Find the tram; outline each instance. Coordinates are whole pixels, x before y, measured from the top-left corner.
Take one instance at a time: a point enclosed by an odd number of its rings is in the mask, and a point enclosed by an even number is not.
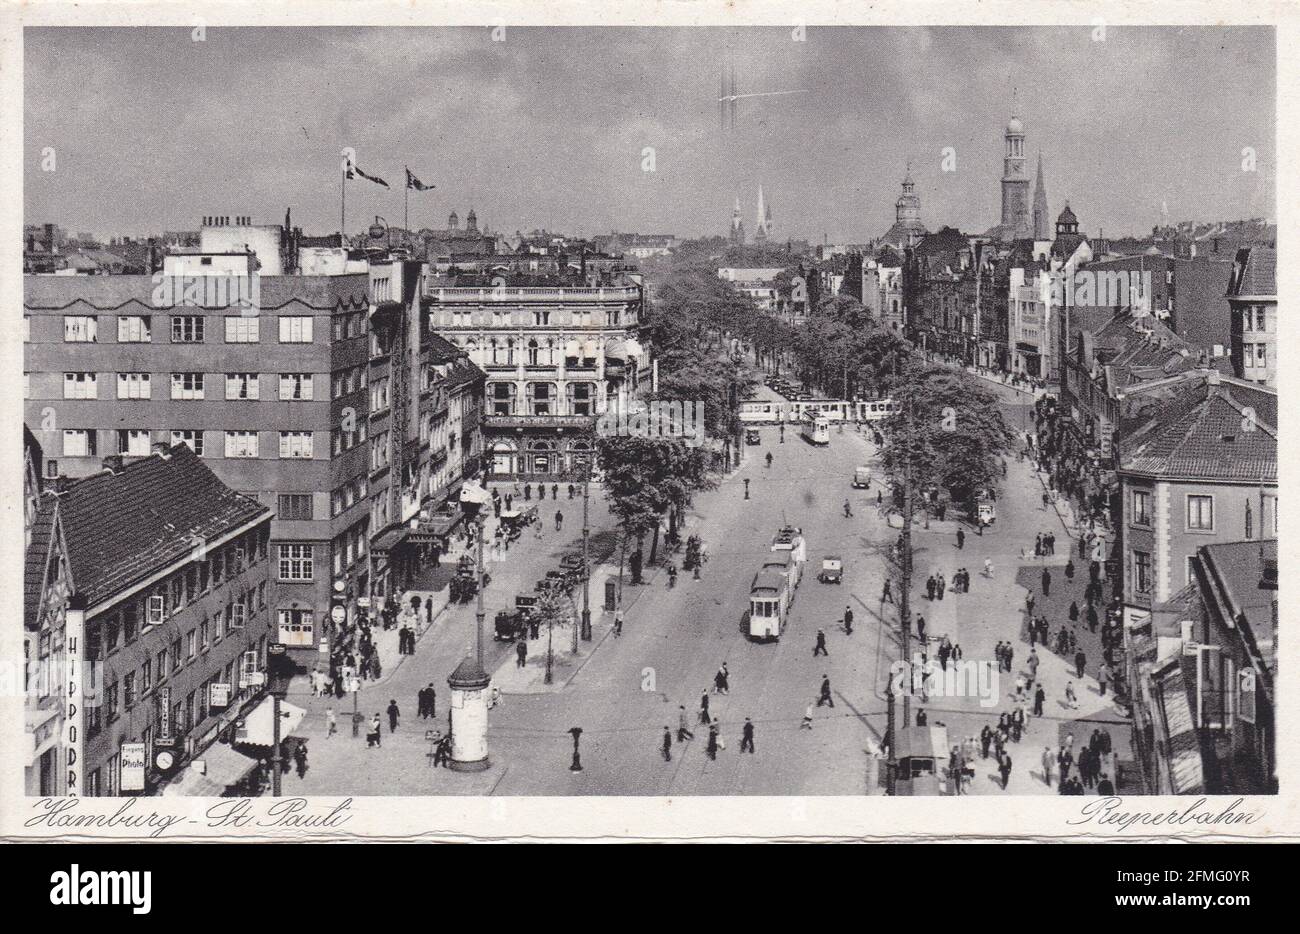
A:
[[[808,412],[801,426],[801,434],[803,438],[814,445],[823,446],[828,445],[830,440],[829,418],[819,412]]]

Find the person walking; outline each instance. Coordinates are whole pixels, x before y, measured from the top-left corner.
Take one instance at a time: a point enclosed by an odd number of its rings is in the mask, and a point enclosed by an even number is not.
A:
[[[918,639],[923,644],[926,640],[926,628],[924,616],[918,615],[915,622]]]
[[[706,747],[706,751],[711,761],[716,759],[718,748],[718,729],[712,721],[709,726],[709,733]]]
[[[1065,689],[1065,698],[1067,706],[1073,709],[1078,709],[1078,702],[1074,687],[1073,682],[1067,682]]]
[[[754,742],[754,726],[750,718],[746,717],[744,725],[742,729],[742,738],[739,752],[743,753],[747,751],[751,754],[755,753]]]
[[[326,711],[327,738],[333,736],[337,731],[337,717],[333,707],[329,706]]]
[[[993,565],[990,558],[986,557],[984,560],[984,575],[987,579],[991,579],[993,575]]]
[[[527,649],[527,642],[522,638],[517,641],[516,645],[517,667],[522,668],[526,667]]]
[[[1086,653],[1081,649],[1076,652],[1074,657],[1076,673],[1076,678],[1083,679],[1084,673],[1086,666]]]
[[[981,752],[981,757],[985,759],[989,758],[989,752],[993,737],[993,732],[988,723],[985,723],[980,732],[979,737]]]
[[[390,699],[390,703],[387,708],[387,713],[390,725],[390,733],[395,732],[399,721],[400,712],[395,699]]]
[[[555,530],[558,532],[562,530],[563,516],[562,511],[557,509],[555,516]]]
[[[305,742],[300,741],[296,746],[293,752],[293,759],[296,766],[297,774],[300,780],[304,778],[308,768],[308,756]]]
[[[427,718],[427,688],[421,688],[417,693],[417,716],[423,718]]]
[[[813,653],[813,658],[820,654],[826,656],[829,654],[827,650],[824,630],[818,629],[816,636],[816,642]]]
[[[699,711],[699,722],[706,725],[710,723],[709,700],[709,692],[707,688],[702,694]]]
[[[926,591],[928,600],[933,601],[935,598],[937,590],[937,581],[934,575],[931,573],[926,582]]]
[[[936,591],[937,599],[942,601],[947,587],[947,582],[941,571],[937,576],[936,581]]]
[[[666,762],[671,761],[672,736],[669,729],[666,725],[663,730],[661,749],[663,757]]]
[[[1037,672],[1040,662],[1039,657],[1034,649],[1031,649],[1029,656],[1027,657],[1026,664],[1028,671],[1028,678],[1027,687],[1033,685],[1037,680]]]
[[[800,729],[806,729],[811,730],[813,725],[813,704],[808,704],[805,708],[804,715],[800,725]]]
[[[1050,595],[1051,581],[1051,576],[1050,571],[1045,567],[1042,572],[1041,579],[1042,592],[1045,597]]]
[[[1007,790],[1008,785],[1013,763],[1009,754],[1005,750],[999,755],[998,767],[998,771],[1001,777],[1003,791]]]
[[[367,734],[367,747],[378,747],[382,745],[381,740],[382,732],[380,715],[376,712],[370,722]]]
[[[1035,692],[1034,698],[1033,711],[1034,716],[1040,718],[1043,716],[1044,704],[1046,699],[1045,692],[1043,685],[1039,684]]]
[[[1107,685],[1111,679],[1112,675],[1109,665],[1103,662],[1098,671],[1098,681],[1101,696],[1105,696],[1107,691]]]
[[[852,635],[853,631],[853,627],[854,615],[851,606],[846,606],[843,619],[844,628],[846,635]]]
[[[957,550],[962,550],[964,547],[965,535],[964,530],[959,528],[956,533]]]
[[[850,503],[847,499],[843,505],[844,517],[849,518],[853,516]],[[770,467],[770,461],[769,464]]]
[[[1042,754],[1041,761],[1043,769],[1044,784],[1050,787],[1052,783],[1052,767],[1056,759],[1055,755],[1049,746],[1045,746]]]
[[[827,703],[832,709],[835,706],[831,692],[829,677],[824,674],[817,703],[818,708]]]
[[[891,604],[895,603],[891,588],[891,580],[887,577],[884,581],[881,599],[881,603],[888,602]]]
[[[693,739],[693,732],[688,729],[688,720],[684,705],[679,705],[679,724],[677,734],[677,740],[679,743],[687,740]]]

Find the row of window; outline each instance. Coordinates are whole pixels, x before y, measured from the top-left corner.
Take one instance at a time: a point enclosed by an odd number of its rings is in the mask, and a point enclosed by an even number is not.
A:
[[[1214,496],[1205,494],[1186,494],[1185,531],[1211,532],[1215,531],[1215,509]],[[1130,524],[1149,527],[1152,523],[1151,499],[1151,491],[1133,490],[1131,494]],[[1254,508],[1251,500],[1248,496],[1245,503],[1244,516],[1244,538],[1249,539],[1254,537]],[[1276,505],[1274,505],[1274,534],[1277,530],[1276,522],[1277,514]]]
[[[62,455],[68,457],[98,456],[98,432],[92,429],[65,429],[62,433]],[[259,431],[228,430],[224,432],[224,456],[228,458],[256,458],[260,456]],[[289,459],[309,459],[314,457],[314,434],[309,431],[280,431],[278,457]],[[143,457],[152,453],[152,432],[148,429],[122,429],[117,431],[118,454]],[[200,430],[172,430],[170,434],[171,444],[186,443],[198,456],[205,456],[204,432]]]
[[[618,326],[622,325],[624,309],[620,308],[602,310],[590,309],[557,310],[543,309],[528,311],[518,311],[507,309],[483,309],[458,308],[432,312],[431,327],[447,326],[456,327],[511,327],[524,326],[545,327],[555,326],[570,327]]]
[[[168,315],[171,343],[205,343],[208,329],[207,316],[197,315]],[[228,343],[261,343],[261,318],[256,316],[224,316],[224,340]],[[117,316],[117,342],[122,343],[148,343],[153,341],[154,315],[137,316]],[[312,343],[314,318],[310,316],[281,316],[274,319],[278,322],[278,343]],[[65,342],[98,342],[98,315],[68,315],[63,317]],[[30,341],[30,316],[24,316],[25,340]]]
[[[358,502],[366,500],[368,493],[368,481],[366,477],[362,476],[349,481],[331,492],[331,516],[338,516]]]
[[[216,614],[210,623],[205,621],[187,633],[183,648],[180,638],[158,653],[157,660],[145,659],[140,669],[126,673],[121,678],[105,685],[101,705],[86,708],[86,731],[92,736],[133,708],[136,703],[149,697],[152,692],[166,683],[169,675],[177,673],[239,627],[229,627],[221,614]],[[236,662],[232,661],[169,709],[172,735],[183,737],[211,713],[212,685],[217,683],[234,684]],[[256,646],[240,654],[238,674],[241,683],[248,683],[250,673],[261,668],[266,649],[267,636],[261,636]],[[144,732],[146,746],[150,745],[154,730],[152,715]],[[87,789],[93,796],[97,791]]]
[[[121,608],[88,627],[86,633],[86,658],[93,661],[106,658],[135,640],[147,627],[161,624],[217,588],[224,582],[236,578],[251,563],[268,558],[269,530],[264,529],[248,533],[233,542],[212,550],[210,554],[124,603]],[[236,618],[241,628],[250,608],[265,604],[265,581],[255,589],[246,590],[234,598],[227,608],[227,616],[233,614],[229,607],[238,607]],[[168,670],[163,665],[160,674]]]
[[[333,569],[334,574],[340,576],[356,561],[364,558],[367,552],[368,534],[368,521],[363,519],[337,537],[332,544]]]
[[[360,365],[333,373],[332,390],[333,398],[338,399],[353,392],[366,387],[368,378],[368,365]]]
[[[529,382],[525,388],[527,413],[533,415],[547,415],[558,414],[555,406],[558,399],[554,384],[543,382]],[[515,383],[502,381],[488,384],[487,395],[493,415],[519,415],[517,401],[517,387]],[[595,395],[595,382],[568,382],[565,392],[568,403],[568,415],[590,415],[594,413]]]
[[[283,401],[309,401],[313,399],[313,379],[311,373],[280,373],[278,381],[278,400]],[[63,399],[99,399],[99,372],[64,372]],[[226,373],[225,378],[225,400],[260,400],[261,377],[259,373]],[[170,373],[170,399],[175,400],[203,400],[205,396],[205,373]],[[152,374],[145,372],[117,373],[117,399],[152,399]],[[29,387],[25,387],[25,394],[30,395]]]

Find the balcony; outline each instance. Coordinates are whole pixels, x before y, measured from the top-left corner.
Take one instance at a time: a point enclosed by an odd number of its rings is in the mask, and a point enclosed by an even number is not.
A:
[[[640,296],[640,289],[634,286],[592,288],[586,287],[571,288],[551,287],[486,288],[459,287],[431,288],[426,290],[425,297],[441,303],[462,303],[469,302],[492,303],[548,302],[560,301],[579,302],[636,301]]]
[[[570,415],[487,415],[483,418],[482,427],[492,429],[560,429],[591,430],[594,426],[596,416]]]

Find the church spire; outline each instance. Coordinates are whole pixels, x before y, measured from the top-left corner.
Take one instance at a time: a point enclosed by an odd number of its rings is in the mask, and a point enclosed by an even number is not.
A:
[[[1044,177],[1042,156],[1040,151],[1038,157],[1033,206],[1033,222],[1034,240],[1050,240],[1050,219]]]

